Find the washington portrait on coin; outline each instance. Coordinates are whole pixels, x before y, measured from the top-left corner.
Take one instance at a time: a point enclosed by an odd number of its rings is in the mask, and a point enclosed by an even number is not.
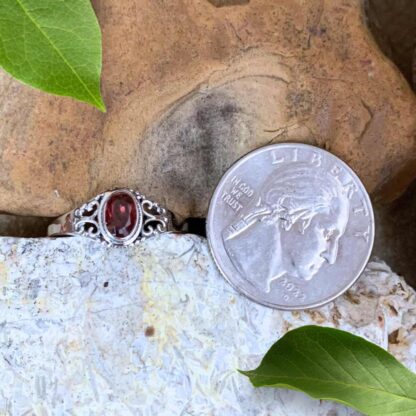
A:
[[[324,263],[334,264],[337,257],[339,241],[345,231],[349,214],[349,200],[339,181],[323,169],[312,170],[304,163],[293,163],[273,173],[260,188],[260,197],[241,219],[224,229],[222,236],[227,254],[238,271],[248,280],[255,284],[260,291],[270,292],[272,282],[281,277],[287,275],[308,281],[317,273]],[[255,243],[255,248],[246,246],[248,242]]]
[[[320,148],[300,143],[284,143],[270,145],[254,150],[234,163],[222,177],[211,199],[207,220],[207,237],[213,257],[221,273],[235,289],[257,302],[275,308],[292,310],[316,307],[331,301],[348,289],[360,276],[370,257],[374,240],[374,216],[370,198],[359,178],[349,166],[333,154]]]

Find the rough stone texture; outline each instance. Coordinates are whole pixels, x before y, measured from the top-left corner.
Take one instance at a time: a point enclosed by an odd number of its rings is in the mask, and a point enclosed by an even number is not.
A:
[[[413,87],[416,91],[416,47],[414,50],[412,64],[412,75]]]
[[[152,239],[137,247],[125,249],[109,249],[87,239],[0,239],[0,314],[1,318],[0,363],[0,414],[5,415],[132,415],[216,415],[337,416],[358,415],[355,411],[334,403],[313,400],[298,392],[269,389],[254,389],[246,378],[237,373],[236,368],[254,368],[274,341],[290,329],[307,324],[336,326],[362,336],[388,349],[411,370],[416,370],[416,294],[382,262],[371,262],[364,274],[348,293],[324,307],[306,312],[281,312],[260,306],[237,294],[219,274],[210,256],[205,240],[195,236],[171,234]]]
[[[412,86],[412,62],[413,52],[416,46],[416,2],[413,0],[365,0],[366,12],[370,29],[382,51],[387,56],[394,61],[408,81]],[[416,90],[416,83],[414,87]]]
[[[408,283],[416,287],[416,240],[415,236],[416,230],[416,180],[398,200],[392,202],[391,204],[378,206],[375,211],[376,215],[376,228],[377,230],[374,249],[375,254],[386,261],[397,273],[405,277]]]
[[[183,216],[205,216],[208,200],[220,176],[235,159],[252,149],[271,142],[297,140],[325,147],[341,157],[357,171],[370,191],[389,198],[398,194],[416,174],[415,154],[416,102],[410,88],[394,66],[383,56],[365,27],[361,2],[357,0],[256,0],[239,6],[215,7],[206,0],[172,0],[160,2],[152,0],[94,2],[103,33],[104,55],[103,91],[108,110],[107,115],[69,99],[52,97],[19,84],[3,73],[0,77],[0,88],[3,92],[0,107],[0,155],[2,168],[0,172],[0,210],[17,214],[51,216],[63,213],[100,192],[116,186],[131,186],[166,204]]]

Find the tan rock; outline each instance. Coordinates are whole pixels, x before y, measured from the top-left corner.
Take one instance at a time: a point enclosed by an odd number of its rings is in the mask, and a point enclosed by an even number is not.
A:
[[[108,110],[106,114],[70,99],[50,96],[17,83],[4,74],[0,74],[0,89],[4,91],[0,107],[0,151],[2,166],[0,173],[0,210],[20,214],[54,216],[69,210],[99,192],[119,185],[137,188],[184,216],[205,215],[210,196],[221,174],[237,158],[256,147],[273,142],[296,140],[318,145],[330,150],[350,164],[362,178],[369,191],[390,197],[401,191],[416,175],[416,100],[410,89],[395,67],[382,55],[365,26],[360,0],[303,1],[299,0],[253,0],[244,5],[215,7],[207,0],[179,0],[159,2],[152,0],[94,1],[103,34],[104,54],[103,91]]]

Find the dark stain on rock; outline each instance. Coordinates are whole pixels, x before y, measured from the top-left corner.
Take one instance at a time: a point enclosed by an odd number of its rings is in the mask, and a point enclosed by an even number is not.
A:
[[[348,291],[345,294],[345,296],[350,303],[355,304],[357,305],[361,303],[358,295],[354,295],[354,294]]]
[[[311,113],[313,106],[313,95],[311,91],[307,90],[297,90],[295,91],[289,91],[287,95],[287,103],[288,113],[290,117],[302,118],[307,116]]]
[[[149,175],[153,178],[153,183],[164,183],[163,188],[170,188],[185,201],[189,207],[200,205],[202,200],[207,203],[221,176],[229,166],[229,159],[237,159],[239,155],[232,156],[247,138],[245,136],[249,130],[248,116],[237,104],[235,98],[224,91],[217,91],[206,93],[195,93],[187,97],[185,101],[178,102],[165,117],[163,121],[151,130],[141,146],[140,154],[149,154],[156,145],[161,156],[161,163],[157,166],[148,166]],[[198,216],[197,212],[190,214]]]
[[[210,3],[216,7],[233,6],[240,5],[244,5],[249,4],[249,1],[251,0],[208,0]]]
[[[399,330],[396,330],[392,332],[388,335],[388,340],[389,344],[398,344],[399,342],[398,338],[399,332]]]
[[[218,97],[214,94],[210,94],[202,98],[196,110],[195,118],[196,124],[204,133],[212,136],[213,131],[217,125],[217,123],[232,122],[234,116],[238,113],[239,109],[234,103],[225,101],[223,96],[218,103]]]
[[[145,330],[145,336],[148,337],[153,337],[155,334],[155,328],[152,326],[148,326]]]
[[[398,316],[398,312],[396,308],[394,306],[390,305],[388,305],[390,310],[394,316]]]

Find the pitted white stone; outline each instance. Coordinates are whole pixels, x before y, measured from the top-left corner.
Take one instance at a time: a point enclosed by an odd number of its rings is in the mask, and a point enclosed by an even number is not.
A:
[[[255,389],[236,369],[250,369],[256,366],[269,347],[288,330],[307,324],[335,326],[364,337],[388,349],[410,369],[416,370],[416,309],[415,292],[382,262],[372,261],[357,283],[343,296],[322,308],[301,312],[282,312],[259,305],[236,293],[218,272],[204,240],[196,236],[167,234],[146,241],[138,247],[108,248],[84,238],[50,239],[0,239],[0,415],[222,415],[270,415],[358,415],[356,411],[334,403],[314,400],[301,393],[282,389]]]

